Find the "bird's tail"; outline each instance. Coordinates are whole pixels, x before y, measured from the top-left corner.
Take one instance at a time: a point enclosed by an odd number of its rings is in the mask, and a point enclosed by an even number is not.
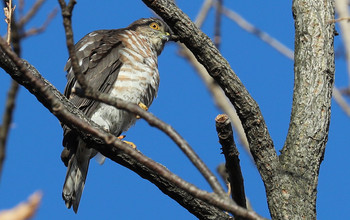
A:
[[[67,172],[63,188],[62,196],[65,201],[66,207],[70,209],[73,204],[73,209],[76,214],[78,209],[82,193],[84,188],[87,175],[90,158],[91,153],[91,149],[84,146],[78,146],[76,154],[72,155],[69,161],[68,165]],[[81,143],[78,145],[82,145]]]

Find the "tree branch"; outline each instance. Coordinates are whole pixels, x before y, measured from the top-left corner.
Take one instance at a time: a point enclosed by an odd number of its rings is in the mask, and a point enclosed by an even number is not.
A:
[[[215,2],[216,6],[215,18],[214,33],[214,44],[218,50],[220,48],[221,38],[221,24],[222,16],[223,0],[218,0]]]
[[[18,25],[19,29],[23,29],[26,24],[36,15],[38,11],[46,0],[37,0],[31,8],[27,13],[27,14],[20,18],[18,22]],[[23,8],[22,3],[20,8],[21,12]]]
[[[84,85],[82,90],[76,91],[78,95],[85,97],[111,105],[124,110],[131,111],[137,115],[145,119],[151,126],[155,126],[166,133],[179,147],[185,154],[200,172],[204,177],[215,192],[219,195],[224,195],[224,191],[214,174],[212,173],[206,165],[184,139],[169,125],[163,122],[154,116],[150,113],[142,109],[138,106],[124,101],[120,99],[113,99],[106,94],[104,94],[90,87],[87,83],[84,76],[81,72],[77,62],[71,64],[75,75],[78,80],[79,77]],[[68,10],[70,13],[65,16],[64,21],[64,27],[66,32],[67,46],[69,51],[70,59],[73,60],[77,60],[75,50],[72,52],[70,43],[73,39],[73,33],[71,23],[71,15],[73,8],[67,8],[61,0],[60,0],[60,4],[62,8],[62,14],[66,14]],[[76,69],[79,72],[75,72]]]
[[[146,157],[137,151],[129,147],[129,145],[121,141],[115,136],[105,132],[89,119],[55,88],[46,80],[41,76],[35,68],[25,61],[17,57],[10,49],[2,39],[0,39],[0,66],[14,78],[18,82],[24,86],[32,93],[36,96],[38,100],[62,122],[78,132],[80,136],[98,151],[110,159],[123,165],[120,160],[132,167],[136,167],[134,171],[144,178],[146,177],[164,192],[195,215],[202,218],[203,214],[211,213],[211,216],[204,216],[203,219],[212,219],[212,215],[219,216],[223,216],[221,210],[225,210],[252,219],[263,219],[254,212],[244,209],[234,204],[231,200],[220,198],[216,195],[199,189],[193,185],[183,180],[168,170],[163,166]],[[165,182],[160,182],[159,178],[165,179]],[[224,215],[226,220],[231,217]],[[144,173],[145,168],[149,170]],[[187,198],[194,198],[189,200]]]
[[[226,161],[225,165],[231,190],[233,200],[240,206],[247,209],[246,202],[246,198],[244,190],[244,186],[239,157],[239,153],[234,142],[233,133],[230,121],[228,116],[224,114],[220,114],[215,118],[216,124],[216,128],[221,146],[222,146],[222,151],[225,157],[225,161]],[[243,219],[238,216],[236,216],[236,219]]]
[[[328,21],[334,20],[334,1],[330,0],[323,1],[311,0],[294,0],[292,6],[295,23],[295,58],[294,71],[295,77],[292,110],[288,134],[280,156],[280,178],[279,183],[282,189],[267,189],[268,198],[275,198],[269,200],[269,205],[271,213],[272,219],[284,219],[288,216],[299,214],[297,218],[316,219],[316,202],[318,178],[320,166],[323,158],[328,137],[332,91],[334,79],[335,66],[334,61],[334,48],[333,48],[335,28],[334,23]],[[297,206],[289,205],[299,203],[303,201],[301,206]]]
[[[205,84],[212,95],[217,106],[230,117],[231,122],[233,126],[239,137],[239,140],[241,144],[245,149],[251,157],[249,145],[240,120],[235,110],[223,91],[213,78],[209,75],[207,71],[203,66],[203,65],[199,63],[191,51],[182,43],[178,43],[180,49],[179,53],[186,58],[195,69],[196,71],[202,79]],[[203,4],[200,11],[197,16],[195,22],[194,22],[199,29],[201,27],[206,17],[211,5],[213,0],[206,0]]]
[[[2,173],[4,158],[5,160],[6,150],[6,145],[8,137],[10,126],[12,121],[14,108],[17,95],[19,87],[18,83],[16,81],[12,80],[11,82],[11,86],[8,92],[7,100],[5,106],[5,110],[3,115],[2,122],[0,129],[0,174]]]
[[[229,64],[222,56],[212,42],[209,37],[196,27],[186,14],[177,7],[173,1],[167,0],[142,0],[145,4],[156,12],[172,29],[179,37],[180,41],[186,45],[196,57],[199,62],[206,68],[208,72],[216,81],[224,91],[226,95],[234,106],[241,121],[246,134],[254,160],[265,184],[271,187],[275,184],[274,179],[278,165],[278,158],[264,120],[258,105],[248,92],[232,69]]]

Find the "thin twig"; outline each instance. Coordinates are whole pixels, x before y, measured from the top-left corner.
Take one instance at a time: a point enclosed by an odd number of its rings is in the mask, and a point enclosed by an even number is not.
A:
[[[215,81],[208,73],[206,69],[200,64],[190,50],[183,44],[179,44],[180,48],[181,48],[180,55],[186,58],[195,69],[206,85],[213,97],[217,106],[224,112],[229,116],[233,126],[239,138],[240,143],[244,148],[251,157],[251,155],[248,142],[243,128],[240,120],[235,110],[232,105],[229,101],[220,87]]]
[[[347,70],[349,79],[350,79],[350,26],[349,22],[339,22],[339,25],[343,42],[344,43],[345,53],[345,57],[347,66]],[[335,8],[336,12],[338,15],[339,19],[336,20],[344,20],[350,17],[349,9],[347,0],[335,0]],[[350,87],[350,83],[348,83],[348,87]]]
[[[340,107],[341,107],[348,117],[350,117],[350,107],[347,103],[343,96],[339,90],[335,85],[333,88],[333,97]]]
[[[11,31],[12,19],[13,13],[15,9],[15,5],[13,8],[12,6],[12,0],[9,0],[9,2],[7,2],[7,7],[4,8],[5,18],[6,16],[5,20],[8,25],[7,26],[7,41],[8,45],[10,45],[11,39]]]
[[[11,124],[13,117],[13,112],[15,107],[15,103],[19,87],[18,83],[12,79],[11,84],[10,89],[9,89],[2,120],[2,123],[0,127],[0,173],[1,175],[3,169],[3,165],[6,155],[6,146],[9,133]],[[12,1],[8,1],[10,2],[4,2],[4,3],[7,7],[4,9],[6,20],[8,27],[7,32],[8,30],[7,37],[7,43],[10,47],[11,41],[11,27],[12,23],[15,24],[15,22],[13,22],[13,17],[12,13],[14,9],[14,7],[12,10]],[[17,30],[16,27],[15,30]],[[14,43],[17,44],[17,42]]]
[[[244,30],[256,36],[263,41],[275,49],[282,54],[290,59],[294,60],[294,52],[287,47],[276,39],[272,37],[267,33],[259,29],[249,22],[236,12],[232,10],[225,7],[222,8],[222,13],[226,16],[232,20],[237,23],[237,25],[243,29]]]
[[[11,86],[8,92],[7,100],[5,106],[5,108],[0,129],[0,174],[2,173],[3,163],[5,158],[6,152],[6,145],[9,132],[13,116],[13,113],[15,106],[16,97],[18,93],[19,86],[17,82],[13,80],[12,81]]]
[[[350,21],[350,17],[343,17],[341,18],[330,20],[330,23],[336,23],[342,21],[348,21],[349,22]]]
[[[85,78],[81,71],[81,69],[79,65],[78,64],[78,60],[75,53],[75,47],[72,28],[72,23],[71,19],[72,15],[72,11],[76,2],[75,0],[70,0],[67,6],[64,0],[58,0],[60,5],[63,19],[63,25],[65,30],[66,42],[69,54],[73,72],[82,90],[85,91],[87,87],[87,83]]]
[[[216,3],[216,10],[214,26],[214,44],[218,49],[220,48],[221,38],[221,26],[222,14],[223,0],[217,0]]]
[[[43,24],[40,27],[36,28],[32,28],[25,32],[21,37],[24,38],[39,34],[45,31],[48,26],[56,15],[57,15],[58,9],[56,8],[54,8],[47,17],[47,18]]]
[[[246,199],[244,190],[244,186],[239,157],[239,153],[234,142],[233,133],[230,121],[228,116],[224,114],[220,114],[215,118],[216,124],[216,128],[221,146],[222,146],[222,151],[225,157],[225,161],[226,161],[225,165],[229,180],[233,200],[240,206],[246,208]],[[240,219],[237,215],[235,219]]]
[[[35,214],[40,204],[41,199],[42,197],[42,193],[40,192],[35,192],[29,197],[28,201],[20,203],[20,204],[13,208],[9,210],[5,210],[0,212],[0,220],[28,220],[32,218]]]
[[[236,12],[227,8],[223,7],[223,14],[235,22],[244,30],[256,36],[260,39],[279,52],[283,55],[292,60],[294,60],[294,51],[290,49],[276,39],[272,37],[267,33],[262,31],[246,20]],[[350,76],[350,25],[344,22],[340,22],[340,25],[342,33],[343,39],[347,53],[347,62],[348,72]],[[333,91],[333,97],[334,99],[345,113],[350,117],[350,106],[342,96],[338,88],[334,86]],[[336,0],[335,2],[336,8],[338,15],[344,17],[337,19],[331,22],[336,22],[340,21],[347,20],[349,16],[348,9],[344,4],[345,0]]]
[[[196,27],[201,27],[212,5],[213,0],[205,0],[202,5],[201,9],[200,9],[199,13],[198,13],[194,23],[198,26]]]
[[[37,13],[40,8],[46,0],[37,0],[31,8],[27,13],[27,14],[20,18],[20,20],[18,22],[18,26],[20,29],[24,27]]]

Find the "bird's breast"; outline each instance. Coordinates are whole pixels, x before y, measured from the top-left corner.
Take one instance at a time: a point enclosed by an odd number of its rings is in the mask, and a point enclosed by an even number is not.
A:
[[[157,67],[157,54],[150,49],[152,48],[146,48],[145,49],[145,44],[141,52],[135,51],[135,48],[127,46],[119,51],[122,64],[119,71],[117,79],[111,89],[109,94],[113,97],[119,98],[132,103],[137,104],[142,103],[149,107],[157,94],[159,83],[159,75]],[[120,110],[108,105],[101,104],[92,117],[92,120],[109,131],[118,135],[122,132],[127,130],[130,126],[134,124],[136,120],[135,115],[125,111]],[[146,43],[144,42],[138,42],[141,45]]]

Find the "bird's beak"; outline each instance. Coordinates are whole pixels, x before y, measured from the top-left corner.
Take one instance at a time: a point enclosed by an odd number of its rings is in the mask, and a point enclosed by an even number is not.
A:
[[[169,41],[171,36],[170,33],[166,32],[162,35],[161,39],[167,41]]]

